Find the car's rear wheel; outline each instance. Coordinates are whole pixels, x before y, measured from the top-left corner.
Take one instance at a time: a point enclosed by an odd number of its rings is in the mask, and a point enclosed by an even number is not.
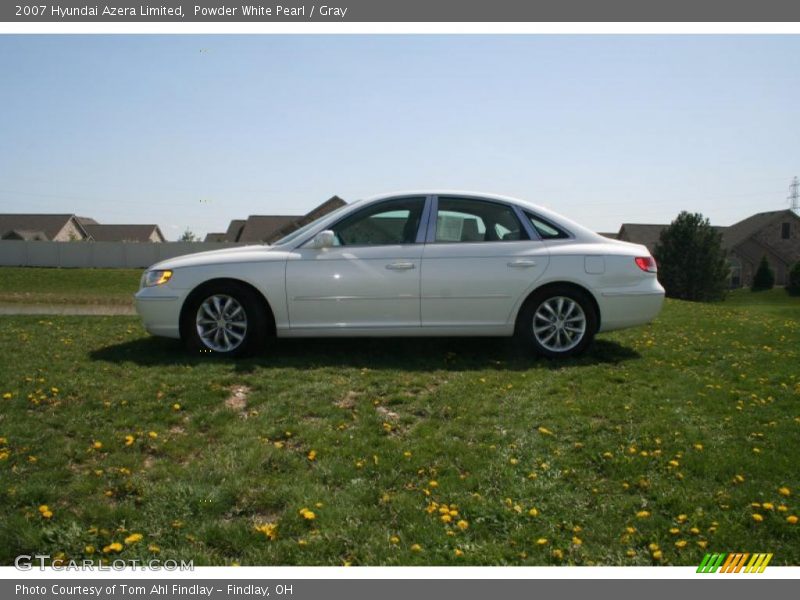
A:
[[[585,351],[590,345],[596,332],[598,319],[593,303],[584,291],[568,286],[551,286],[533,295],[526,303],[520,313],[516,334],[519,340],[539,354],[552,358],[575,356]]]
[[[190,351],[211,354],[235,357],[250,355],[262,347],[267,335],[267,314],[255,292],[243,285],[232,282],[208,284],[193,293],[189,298],[182,315],[181,334]]]

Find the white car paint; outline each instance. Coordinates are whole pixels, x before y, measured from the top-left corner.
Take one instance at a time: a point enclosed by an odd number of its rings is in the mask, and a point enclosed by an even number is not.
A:
[[[600,332],[643,324],[653,319],[661,309],[664,293],[654,273],[645,272],[634,264],[634,257],[650,257],[644,246],[608,239],[541,206],[506,197],[470,192],[428,190],[384,195],[353,203],[319,219],[288,241],[271,246],[255,245],[188,255],[157,263],[148,270],[172,270],[172,278],[163,285],[141,288],[134,298],[145,327],[153,335],[180,338],[179,319],[186,297],[201,284],[216,279],[235,279],[250,285],[264,297],[274,317],[275,331],[278,337],[359,336],[512,335],[522,305],[533,292],[548,284],[566,283],[582,287],[594,300],[599,311]],[[416,244],[312,247],[313,236],[357,211],[388,200],[424,196],[427,211],[439,196],[486,200],[533,213],[569,233],[568,239],[431,243],[432,214],[424,216]]]

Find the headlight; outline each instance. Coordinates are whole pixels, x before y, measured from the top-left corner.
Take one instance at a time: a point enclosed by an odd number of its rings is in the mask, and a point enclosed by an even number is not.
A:
[[[145,273],[142,280],[142,287],[150,287],[162,285],[168,282],[172,276],[172,270],[152,270]]]

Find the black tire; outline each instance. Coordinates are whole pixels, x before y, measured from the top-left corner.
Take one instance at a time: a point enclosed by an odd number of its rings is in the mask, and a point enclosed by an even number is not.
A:
[[[252,355],[263,348],[269,333],[269,317],[261,299],[252,289],[234,281],[220,281],[204,285],[192,292],[186,301],[181,316],[180,330],[182,339],[189,353],[238,358]],[[202,312],[209,325],[200,324],[198,316],[204,304],[214,310],[214,301],[216,297],[223,305],[229,297],[235,311],[226,322],[229,326],[223,327],[224,339],[214,347],[213,337],[210,333],[215,326],[210,314]],[[241,341],[234,337],[241,334]],[[225,343],[231,339],[231,344]],[[206,336],[201,335],[205,330]]]
[[[536,292],[526,301],[518,316],[515,337],[523,346],[549,358],[565,358],[578,355],[586,351],[591,344],[598,329],[598,316],[593,302],[586,292],[568,285],[553,285]],[[552,324],[545,319],[552,316]],[[558,310],[562,310],[563,314],[557,315]]]

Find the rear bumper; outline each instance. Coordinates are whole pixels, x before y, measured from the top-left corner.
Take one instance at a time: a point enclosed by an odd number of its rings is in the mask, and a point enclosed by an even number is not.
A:
[[[665,293],[663,288],[654,277],[652,281],[646,286],[631,289],[627,288],[606,290],[601,291],[597,296],[601,317],[601,324],[600,331],[608,331],[641,325],[652,321],[659,313],[663,305]]]
[[[139,315],[146,330],[153,335],[179,339],[180,335],[179,327],[180,311],[183,301],[182,295],[176,294],[175,290],[156,288],[143,288],[134,296],[136,310]]]

